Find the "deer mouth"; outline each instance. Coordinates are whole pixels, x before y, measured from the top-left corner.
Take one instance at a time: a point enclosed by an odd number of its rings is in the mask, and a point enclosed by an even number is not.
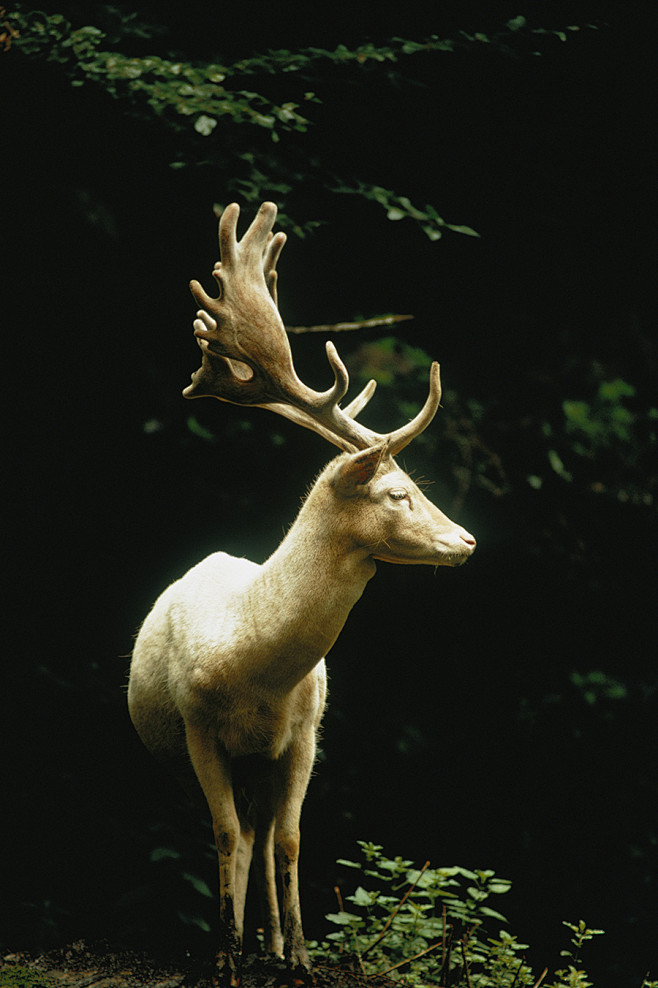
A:
[[[468,542],[463,539],[463,545],[452,544],[438,546],[435,552],[423,555],[419,552],[418,556],[413,556],[413,551],[406,556],[403,549],[398,556],[393,552],[373,553],[372,557],[374,560],[403,565],[430,565],[435,567],[444,566],[456,568],[461,566],[467,561],[474,551],[475,547],[475,540]]]
[[[468,560],[470,553],[447,553],[439,558],[409,558],[397,557],[390,555],[373,555],[371,558],[376,561],[380,561],[400,565],[428,565],[436,567],[442,566],[456,568],[460,567]]]

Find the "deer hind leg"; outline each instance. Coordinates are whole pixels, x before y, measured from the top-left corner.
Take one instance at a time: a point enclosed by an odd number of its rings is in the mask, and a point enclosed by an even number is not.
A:
[[[282,959],[284,955],[276,882],[276,873],[274,849],[274,809],[271,779],[266,791],[261,789],[262,799],[258,806],[256,825],[256,840],[254,850],[254,869],[259,898],[264,936],[264,945],[266,952]]]
[[[253,868],[260,911],[260,918],[264,934],[264,946],[267,953],[283,959],[283,947],[277,895],[274,849],[275,776],[275,762],[259,754],[235,759],[233,763],[233,781],[239,818],[242,830],[241,841],[241,855],[238,859],[238,888],[243,874],[245,893],[247,877],[248,856]],[[244,867],[241,871],[241,857],[244,857]]]
[[[276,873],[274,849],[274,820],[272,816],[260,830],[257,850],[255,854],[255,859],[258,863],[256,870],[256,879],[258,885],[264,935],[264,945],[267,952],[277,957],[283,958],[284,952],[276,884]]]
[[[315,732],[311,729],[299,736],[277,763],[277,774],[274,841],[277,863],[281,880],[282,892],[284,956],[290,968],[302,968],[309,971],[311,966],[304,940],[299,897],[298,866],[300,839],[300,822],[301,810],[315,756]]]
[[[212,818],[213,829],[219,864],[219,885],[220,943],[216,961],[218,982],[226,987],[239,985],[242,942],[242,914],[238,883],[238,861],[240,850],[241,830],[234,800],[230,758],[213,736],[206,731],[188,722],[185,726],[187,745],[191,762],[207,801]],[[242,862],[240,872],[244,871]]]

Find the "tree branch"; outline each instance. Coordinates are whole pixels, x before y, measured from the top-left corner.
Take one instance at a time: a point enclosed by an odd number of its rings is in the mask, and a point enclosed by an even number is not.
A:
[[[351,322],[341,322],[333,324],[321,324],[309,326],[287,326],[286,331],[290,334],[298,334],[311,333],[352,331],[390,325],[415,318],[410,314],[391,314],[393,315],[378,316],[368,319]]]

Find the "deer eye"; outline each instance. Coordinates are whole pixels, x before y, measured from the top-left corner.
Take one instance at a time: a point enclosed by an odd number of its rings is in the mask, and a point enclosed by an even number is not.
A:
[[[388,492],[389,496],[392,500],[398,501],[403,500],[407,498],[407,494],[406,490],[402,489],[395,489]]]

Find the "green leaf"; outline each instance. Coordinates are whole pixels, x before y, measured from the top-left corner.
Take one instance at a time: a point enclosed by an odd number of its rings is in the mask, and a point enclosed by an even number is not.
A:
[[[437,241],[442,238],[442,234],[441,230],[440,230],[428,225],[423,225],[422,227],[423,231],[428,237],[431,241]]]
[[[602,381],[599,386],[598,392],[601,399],[609,402],[618,402],[621,398],[628,397],[634,397],[636,393],[635,387],[622,379],[618,378],[611,381]]]
[[[178,859],[182,856],[179,852],[171,848],[165,847],[159,847],[152,850],[149,856],[149,860],[154,863],[161,860],[170,859]]]
[[[571,473],[567,471],[561,459],[556,451],[550,448],[547,453],[548,459],[551,466],[555,473],[567,482],[571,482],[573,478]]]
[[[511,887],[511,882],[502,880],[498,880],[487,885],[487,890],[492,893],[497,894],[503,894],[509,891]]]
[[[502,922],[508,922],[505,916],[487,906],[481,906],[479,912],[483,915],[498,920]]]
[[[470,227],[465,225],[458,225],[446,223],[445,226],[453,232],[459,233],[476,238],[480,238],[482,236],[479,233]]]
[[[209,136],[217,125],[218,121],[214,118],[202,114],[199,116],[194,125],[195,132],[196,131],[204,136]]]
[[[357,915],[348,913],[343,911],[336,913],[325,914],[325,918],[336,925],[345,926],[357,926],[363,924],[363,920]]]
[[[216,438],[213,433],[203,427],[194,416],[188,416],[187,421],[187,426],[190,432],[202,439],[209,442],[215,442]]]
[[[177,916],[183,924],[188,925],[196,926],[204,932],[207,933],[211,932],[211,927],[202,917],[184,912],[180,910],[177,910]]]
[[[586,431],[590,424],[590,418],[591,408],[588,402],[583,401],[565,400],[562,405],[565,416],[569,422]]]
[[[360,886],[355,890],[354,894],[348,897],[349,901],[360,907],[368,907],[372,905],[377,898],[377,892],[371,893]]]
[[[183,878],[192,885],[194,889],[206,898],[214,898],[214,894],[210,889],[205,881],[190,873],[187,872],[183,874]]]
[[[442,869],[447,874],[458,874],[470,880],[476,880],[478,875],[474,872],[459,866],[453,866],[452,868]]]

